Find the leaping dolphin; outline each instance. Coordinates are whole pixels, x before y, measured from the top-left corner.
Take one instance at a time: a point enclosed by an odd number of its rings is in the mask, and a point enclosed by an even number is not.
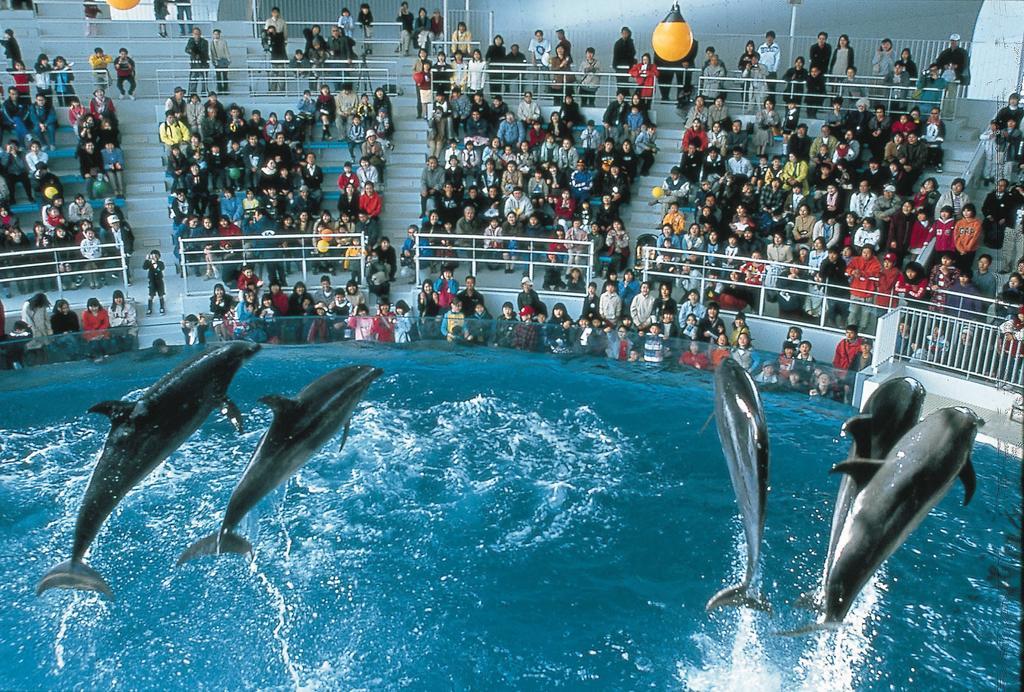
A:
[[[148,388],[138,401],[106,401],[95,404],[88,411],[110,417],[111,428],[86,490],[77,518],[71,559],[56,566],[43,577],[37,586],[37,595],[51,588],[67,588],[97,591],[112,597],[112,591],[102,576],[84,562],[84,557],[103,523],[123,497],[147,476],[201,426],[213,409],[219,406],[240,432],[242,427],[241,415],[237,407],[227,397],[227,390],[233,378],[244,362],[259,350],[259,344],[237,341],[202,352],[182,363]]]
[[[798,635],[819,629],[838,626],[846,616],[858,594],[880,565],[893,554],[947,492],[959,476],[965,487],[964,506],[970,501],[976,487],[976,478],[970,455],[980,420],[974,412],[964,407],[940,409],[915,426],[894,445],[885,459],[850,459],[837,465],[833,470],[853,476],[862,489],[854,501],[837,542],[834,557],[825,587],[823,613],[817,623],[786,634]]]
[[[861,413],[848,419],[843,426],[843,431],[853,439],[848,459],[885,459],[896,442],[919,421],[925,397],[924,387],[917,380],[907,377],[896,377],[883,382],[869,397]],[[822,589],[823,594],[835,553],[835,548],[855,498],[861,489],[853,475],[843,474],[838,492],[831,526],[830,539],[823,572]]]
[[[726,358],[717,369],[715,375],[715,412],[716,424],[743,523],[747,549],[747,565],[742,583],[721,590],[708,601],[705,610],[710,611],[722,605],[740,605],[766,610],[770,609],[768,603],[759,597],[749,597],[748,591],[757,570],[764,524],[769,470],[769,440],[761,399],[750,375],[735,361]]]
[[[306,386],[295,399],[272,395],[260,399],[274,411],[273,421],[261,439],[228,503],[224,518],[218,531],[201,539],[188,548],[177,561],[179,565],[199,555],[232,553],[249,554],[253,550],[248,540],[234,532],[235,527],[260,500],[291,476],[344,424],[343,448],[348,436],[351,416],[368,387],[384,372],[378,368],[361,365],[340,368],[326,374]]]

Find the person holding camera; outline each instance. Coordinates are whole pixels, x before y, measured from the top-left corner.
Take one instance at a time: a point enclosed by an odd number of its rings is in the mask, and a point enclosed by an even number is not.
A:
[[[284,91],[283,68],[288,61],[286,38],[283,33],[279,33],[273,25],[268,25],[265,30],[262,39],[263,50],[268,53],[271,63],[269,86],[269,91]]]
[[[200,27],[193,27],[191,37],[187,43],[185,50],[190,59],[189,84],[188,89],[189,93],[202,93],[208,90],[207,78],[210,65],[210,49],[208,39],[202,38]],[[201,82],[202,90],[197,89]]]
[[[143,264],[143,270],[147,272],[148,282],[148,289],[149,297],[146,315],[152,315],[154,298],[158,296],[160,305],[160,314],[165,314],[166,310],[165,299],[165,288],[164,277],[165,265],[161,258],[161,253],[157,250],[152,250],[147,256]]]

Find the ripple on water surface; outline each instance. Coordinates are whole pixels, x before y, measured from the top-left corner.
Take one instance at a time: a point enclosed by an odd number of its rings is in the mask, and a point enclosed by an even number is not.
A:
[[[840,405],[810,410],[805,399],[766,395],[773,459],[762,574],[775,615],[723,609],[707,617],[702,607],[711,594],[742,575],[745,549],[727,471],[713,425],[701,431],[711,407],[711,378],[606,367],[604,363],[468,351],[459,355],[332,348],[263,350],[236,378],[231,394],[247,415],[247,432],[239,436],[217,415],[121,503],[98,537],[89,561],[115,589],[116,601],[70,592],[32,593],[38,577],[69,554],[77,508],[107,430],[105,418],[81,413],[95,401],[138,393],[171,365],[160,361],[62,365],[60,378],[41,369],[16,383],[0,381],[8,405],[0,445],[0,687],[259,688],[658,688],[721,689],[1004,688],[1017,677],[1020,555],[1013,518],[1020,505],[1019,463],[977,447],[978,494],[966,509],[958,485],[868,585],[842,630],[792,640],[772,635],[809,622],[811,615],[789,605],[819,579],[836,485],[827,467],[847,453],[837,429],[850,411]],[[270,495],[241,526],[257,550],[251,565],[233,555],[172,566],[184,547],[215,528],[249,455],[272,416],[256,399],[268,392],[290,394],[331,367],[350,362],[373,362],[386,370],[356,411],[349,440],[339,454],[340,433],[285,487]]]

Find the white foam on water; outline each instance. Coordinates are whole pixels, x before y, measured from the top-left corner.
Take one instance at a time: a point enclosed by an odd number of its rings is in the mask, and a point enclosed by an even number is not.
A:
[[[712,692],[740,690],[755,690],[759,692],[775,692],[784,688],[783,672],[770,660],[764,644],[760,623],[767,615],[748,608],[722,607],[715,611],[714,617],[721,619],[732,618],[735,612],[735,627],[730,644],[726,638],[717,640],[707,633],[694,635],[705,662],[699,667],[684,663],[677,664],[677,675],[685,689],[703,692]],[[737,521],[736,526],[736,538],[732,568],[723,585],[737,583],[743,578],[746,565],[746,546],[742,528]]]
[[[65,651],[64,642],[67,635],[69,622],[74,612],[78,596],[66,607],[62,613],[54,643],[55,665],[58,672],[64,669],[65,663],[64,657]]]
[[[283,594],[267,577],[258,567],[255,555],[249,567],[251,574],[257,577],[269,595],[277,615],[277,621],[272,633],[274,638],[280,644],[280,657],[291,680],[293,688],[297,690],[303,688],[299,673],[298,666],[292,661],[288,641],[284,634],[287,623],[288,606]]]
[[[867,661],[872,648],[872,635],[871,628],[874,616],[881,604],[884,580],[884,568],[877,571],[862,591],[847,616],[842,627],[835,630],[823,630],[814,635],[814,641],[800,659],[795,672],[802,680],[795,684],[796,688],[810,692],[820,690],[852,691],[857,688],[857,677]]]

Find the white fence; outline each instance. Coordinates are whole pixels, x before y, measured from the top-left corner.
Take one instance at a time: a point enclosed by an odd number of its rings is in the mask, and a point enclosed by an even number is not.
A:
[[[121,246],[114,243],[99,244],[95,249],[100,253],[97,257],[86,258],[78,245],[64,247],[0,253],[0,284],[10,291],[25,294],[56,289],[61,297],[68,291],[87,284],[106,283],[108,278],[112,278],[126,290],[129,282],[129,268]]]
[[[550,269],[562,279],[574,268],[579,269],[584,285],[593,280],[595,261],[591,240],[580,241],[524,236],[489,236],[481,234],[464,235],[441,233],[419,233],[414,261],[416,283],[421,283],[426,276],[437,275],[443,265],[468,264],[468,273],[478,277],[479,288],[508,288],[499,281],[497,272],[514,275],[517,283],[522,276],[529,276],[540,289],[544,290],[545,276]],[[485,274],[485,268],[492,271]]]
[[[209,293],[214,281],[231,283],[244,266],[252,266],[269,287],[269,279],[300,273],[304,282],[312,275],[341,273],[351,275],[361,281],[365,274],[365,236],[359,233],[331,232],[322,234],[278,234],[271,236],[216,236],[179,239],[184,294],[192,295]]]

